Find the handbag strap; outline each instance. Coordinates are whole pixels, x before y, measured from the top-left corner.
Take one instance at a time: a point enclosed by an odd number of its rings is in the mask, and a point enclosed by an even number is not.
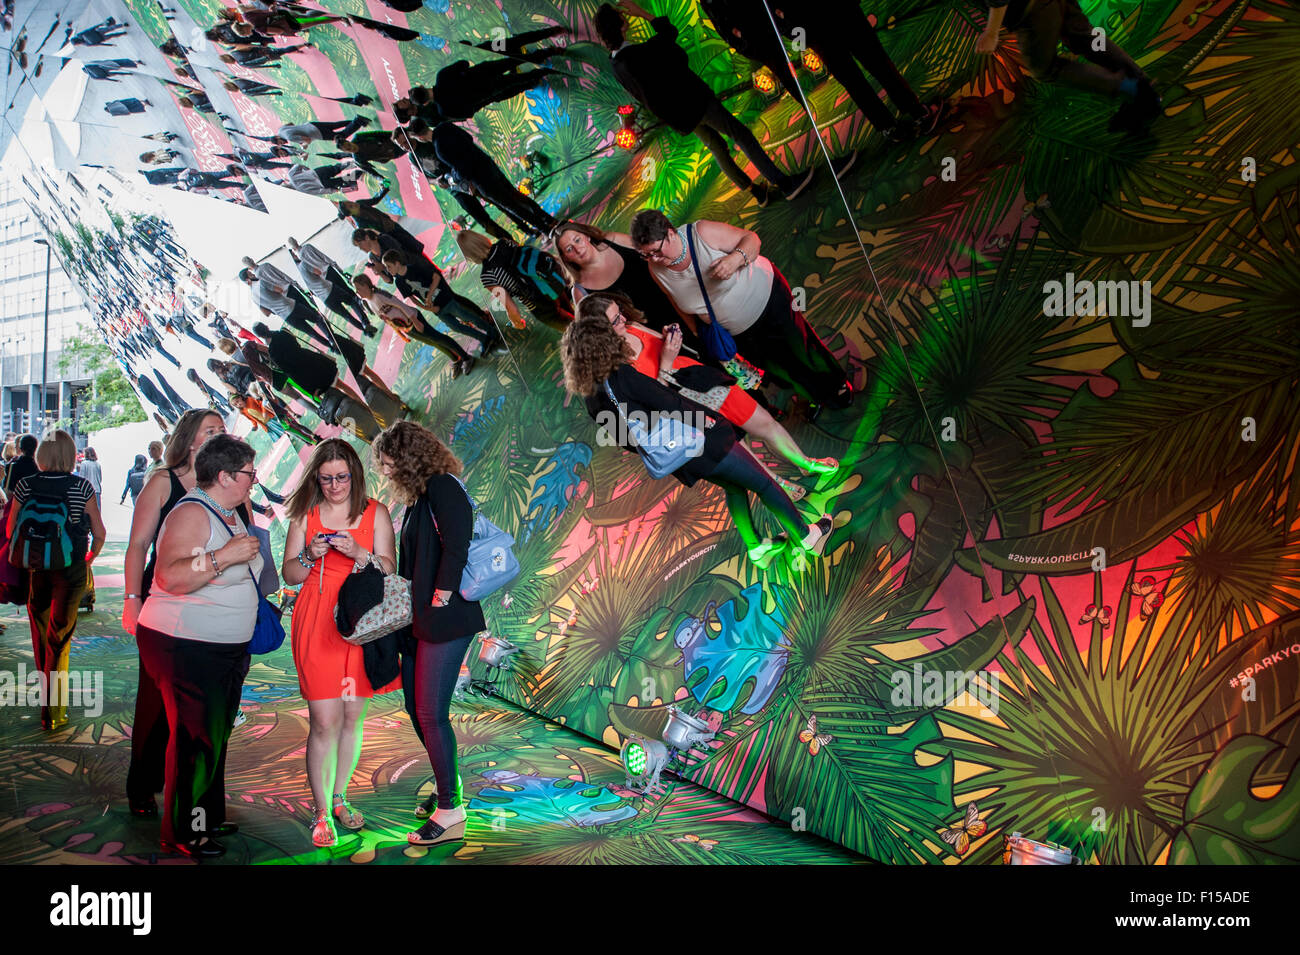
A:
[[[603,387],[606,394],[614,405],[617,413],[623,423],[624,431],[632,442],[639,454],[641,447],[637,444],[633,435],[631,426],[628,422],[621,405],[618,401],[607,379],[603,383]]]
[[[198,498],[190,498],[190,501],[200,504],[212,514],[218,518],[218,521],[227,532],[232,540],[234,535],[230,527],[218,512],[211,506],[204,501]],[[256,575],[254,575],[251,566],[246,563],[245,565],[253,582],[255,590],[261,600],[262,597]]]
[[[686,233],[693,271],[704,300],[711,324],[717,321],[710,298],[704,283],[695,250],[693,226],[689,223],[686,227]]]
[[[460,486],[471,506],[472,516],[476,518],[479,510],[479,506],[469,493],[467,488],[458,476],[450,474],[453,478]],[[438,525],[430,501],[426,495],[424,499],[431,518],[434,524],[435,530],[438,530]],[[473,540],[474,530],[472,526],[471,533],[471,541]]]

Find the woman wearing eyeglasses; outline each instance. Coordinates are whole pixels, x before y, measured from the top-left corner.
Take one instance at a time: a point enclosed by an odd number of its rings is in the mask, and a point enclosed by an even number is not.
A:
[[[365,674],[364,650],[343,640],[333,619],[339,591],[349,574],[372,563],[389,575],[397,568],[392,519],[386,506],[365,495],[365,471],[351,445],[339,437],[317,443],[301,480],[286,505],[290,521],[281,573],[289,585],[300,585],[289,635],[300,689],[307,704],[307,778],[316,807],[312,822],[312,844],[332,847],[338,840],[335,821],[345,829],[360,829],[366,821],[347,801],[347,787],[361,755],[361,730],[372,695],[398,689],[401,680],[375,688]]]
[[[670,299],[655,281],[643,256],[634,249],[631,237],[621,233],[607,233],[597,227],[577,222],[566,222],[556,230],[555,243],[561,265],[572,284],[575,309],[584,296],[602,291],[626,296],[643,313],[645,326],[660,332],[670,325],[678,324],[682,327],[685,347],[703,359],[704,351],[696,333],[694,316],[681,316]]]
[[[218,434],[204,442],[194,459],[195,486],[178,501],[163,524],[156,545],[157,560],[152,591],[140,611],[135,630],[142,663],[160,691],[168,727],[162,831],[163,848],[201,859],[221,856],[226,850],[214,837],[233,834],[238,827],[225,821],[225,750],[237,712],[259,600],[257,581],[263,565],[257,537],[251,535],[236,509],[247,503],[256,477],[253,448],[232,435]]]
[[[731,425],[721,416],[714,418],[702,407],[635,369],[631,345],[602,313],[577,317],[560,339],[565,386],[570,394],[583,397],[588,415],[604,427],[607,435],[629,451],[638,450],[627,424],[612,425],[610,421],[625,422],[636,416],[645,421],[666,413],[691,422],[703,422],[704,445],[697,456],[689,458],[671,474],[688,488],[703,479],[722,488],[730,515],[747,548],[750,561],[762,568],[789,546],[796,546],[795,559],[803,559],[802,552],[822,555],[834,526],[830,516],[822,516],[815,524],[806,523],[790,499],[737,436]],[[782,538],[760,540],[754,526],[748,494],[754,492],[786,531]]]
[[[579,316],[606,318],[631,349],[633,367],[647,377],[654,378],[685,397],[719,413],[730,422],[762,441],[773,451],[801,469],[818,474],[833,472],[839,467],[835,458],[812,458],[805,454],[791,435],[745,391],[741,390],[725,372],[705,366],[681,354],[682,335],[679,325],[669,325],[662,334],[643,325],[641,313],[623,296],[598,292],[583,299],[579,307]],[[806,489],[773,474],[773,478],[793,500],[801,500]]]
[[[629,229],[634,246],[648,262],[651,275],[681,312],[695,315],[700,322],[715,321],[733,337],[736,351],[766,372],[767,377],[796,392],[813,404],[844,408],[850,404],[854,393],[846,373],[796,306],[788,283],[773,263],[759,253],[761,242],[756,233],[724,223],[702,220],[676,228],[660,210],[646,209],[636,214]]]
[[[294,606],[290,633],[293,658],[297,669],[301,694],[309,706],[309,731],[306,750],[308,779],[315,802],[311,839],[317,847],[333,846],[337,840],[335,822],[349,830],[361,829],[365,819],[347,800],[348,785],[360,757],[364,716],[372,695],[398,689],[401,679],[379,689],[372,686],[365,671],[363,648],[346,642],[339,634],[334,618],[340,590],[350,573],[373,563],[388,575],[396,568],[394,528],[387,507],[366,495],[364,470],[357,454],[347,442],[335,437],[316,445],[298,487],[289,495],[286,508],[290,520],[281,572],[286,585],[301,585]]]

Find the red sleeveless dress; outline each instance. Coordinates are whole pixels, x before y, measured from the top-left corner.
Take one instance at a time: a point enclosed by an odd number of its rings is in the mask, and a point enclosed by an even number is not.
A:
[[[334,617],[340,588],[354,567],[352,560],[331,548],[312,570],[308,578],[301,586],[293,608],[290,633],[292,654],[298,674],[301,694],[307,701],[334,699],[344,697],[369,698],[376,694],[401,689],[400,677],[384,687],[374,689],[365,673],[362,647],[350,644],[339,635]],[[368,501],[358,527],[349,531],[358,546],[373,552],[375,518],[377,503],[373,499]],[[310,541],[316,533],[329,533],[336,529],[323,527],[318,508],[313,508],[307,516],[306,539]]]

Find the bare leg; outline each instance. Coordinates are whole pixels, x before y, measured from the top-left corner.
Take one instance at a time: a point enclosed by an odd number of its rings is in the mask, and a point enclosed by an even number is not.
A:
[[[340,699],[308,701],[309,715],[309,730],[306,750],[308,778],[316,808],[329,810],[336,780],[340,739],[344,718],[344,701]]]
[[[839,462],[832,459],[812,459],[805,454],[785,428],[765,409],[758,405],[749,419],[741,424],[744,429],[760,439],[772,450],[804,471],[820,473],[836,470]]]
[[[343,701],[343,718],[338,740],[336,755],[337,774],[333,784],[332,792],[346,797],[349,783],[359,761],[363,739],[364,719],[369,702],[369,697]]]

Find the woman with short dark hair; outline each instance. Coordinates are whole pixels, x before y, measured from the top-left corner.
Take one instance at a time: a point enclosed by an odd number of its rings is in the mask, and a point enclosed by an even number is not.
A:
[[[218,434],[203,444],[194,460],[195,487],[177,503],[159,531],[154,587],[138,618],[136,634],[143,662],[161,691],[169,730],[162,830],[163,847],[197,858],[212,858],[226,851],[214,838],[238,831],[234,824],[225,822],[224,768],[227,743],[237,712],[259,600],[257,579],[263,567],[259,544],[235,509],[247,502],[256,477],[253,448],[232,435]]]
[[[457,766],[456,742],[449,718],[450,701],[461,666],[473,636],[486,627],[480,603],[464,599],[459,592],[473,528],[473,507],[464,485],[459,480],[463,465],[445,444],[426,428],[403,420],[386,429],[373,443],[374,458],[406,508],[402,526],[398,573],[411,580],[413,634],[417,644],[413,662],[409,653],[403,655],[403,687],[406,692],[408,713],[412,708],[436,779],[436,810],[427,802],[415,810],[418,816],[430,818],[407,838],[412,844],[431,845],[463,839],[466,817]]]

